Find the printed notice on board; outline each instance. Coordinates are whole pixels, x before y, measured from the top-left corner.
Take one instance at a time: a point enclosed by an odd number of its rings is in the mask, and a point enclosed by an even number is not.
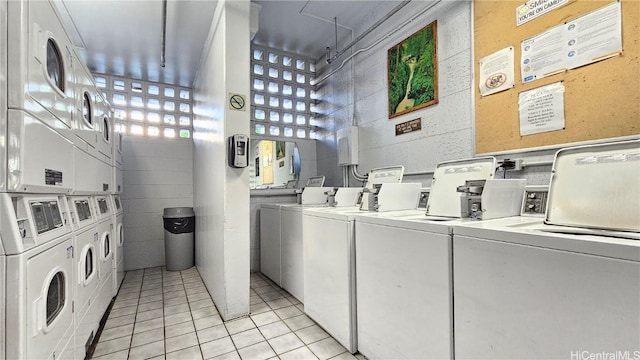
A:
[[[524,4],[517,7],[516,12],[516,21],[517,27],[540,16],[562,6],[567,4],[569,0],[529,0]]]
[[[514,47],[508,47],[480,59],[479,64],[480,78],[479,82],[480,94],[484,96],[510,89],[514,86],[515,71],[514,70]]]
[[[565,90],[563,82],[558,82],[520,93],[519,100],[520,136],[522,136],[558,130],[565,128],[564,109],[564,92]]]
[[[529,82],[612,57],[621,54],[622,49],[621,14],[621,6],[618,1],[587,14],[567,23],[550,29],[534,37],[524,40],[521,44],[521,75],[523,83]]]

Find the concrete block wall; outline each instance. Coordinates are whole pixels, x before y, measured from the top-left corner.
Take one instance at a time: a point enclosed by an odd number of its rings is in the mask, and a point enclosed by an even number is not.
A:
[[[162,214],[165,207],[193,206],[193,148],[191,140],[179,139],[174,140],[132,136],[124,136],[123,141],[123,192],[121,196],[124,212],[124,240],[125,270],[131,270],[165,265],[164,236]]]

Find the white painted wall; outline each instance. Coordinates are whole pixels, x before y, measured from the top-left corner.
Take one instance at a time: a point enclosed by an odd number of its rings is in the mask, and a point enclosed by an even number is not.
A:
[[[319,107],[325,123],[317,149],[318,173],[327,175],[327,185],[338,185],[342,183],[341,170],[337,166],[335,131],[351,125],[355,113],[355,123],[360,127],[359,172],[364,174],[376,166],[405,165],[405,181],[421,181],[426,187],[431,185],[431,174],[424,174],[433,170],[436,164],[443,161],[473,157],[475,153],[474,144],[474,118],[472,101],[474,88],[472,58],[472,5],[470,1],[450,1],[444,0],[368,51],[359,54],[318,88],[323,100]],[[388,49],[435,20],[437,20],[439,103],[390,120],[388,116],[387,53]],[[429,2],[413,1],[355,46],[353,51],[367,47],[402,25],[428,6]],[[548,184],[550,173],[550,164],[529,168],[520,173],[508,174],[508,177],[526,177],[529,184]],[[395,125],[416,118],[422,118],[422,130],[395,137]],[[505,157],[539,161],[552,161],[553,151],[526,152]],[[320,69],[318,79],[344,61],[344,56],[331,66]],[[354,181],[352,185],[360,184]]]
[[[164,248],[164,235],[162,215],[165,207],[193,206],[193,146],[190,140],[180,139],[172,140],[130,136],[123,136],[123,191],[121,197],[124,210],[124,229],[125,233],[124,252],[125,270],[131,270],[165,265]]]
[[[199,70],[194,87],[194,201],[196,216],[196,262],[200,273],[222,317],[226,320],[245,315],[249,312],[249,254],[250,249],[249,222],[249,168],[235,169],[227,166],[226,140],[228,136],[238,133],[249,134],[249,112],[228,110],[227,93],[250,94],[249,84],[250,40],[249,30],[250,4],[248,0],[220,0],[217,5],[208,40],[204,49]]]

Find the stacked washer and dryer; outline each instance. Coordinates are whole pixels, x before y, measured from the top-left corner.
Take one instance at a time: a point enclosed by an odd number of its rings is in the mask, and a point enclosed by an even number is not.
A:
[[[117,150],[114,138],[109,105],[95,86],[91,75],[76,52],[51,1],[0,1],[0,27],[7,30],[0,33],[0,88],[8,90],[0,98],[0,275],[0,358],[74,359],[84,358],[114,293],[117,263],[114,253],[118,248],[113,242],[114,220],[111,193],[122,189],[115,170],[122,169],[121,146]]]

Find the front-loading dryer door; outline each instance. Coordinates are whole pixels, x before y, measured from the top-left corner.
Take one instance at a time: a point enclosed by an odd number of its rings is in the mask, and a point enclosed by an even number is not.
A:
[[[25,306],[27,322],[26,327],[26,359],[46,359],[53,358],[55,353],[61,351],[66,344],[65,335],[73,323],[72,303],[73,299],[72,287],[73,271],[73,247],[71,238],[28,259],[27,264],[27,294]]]

